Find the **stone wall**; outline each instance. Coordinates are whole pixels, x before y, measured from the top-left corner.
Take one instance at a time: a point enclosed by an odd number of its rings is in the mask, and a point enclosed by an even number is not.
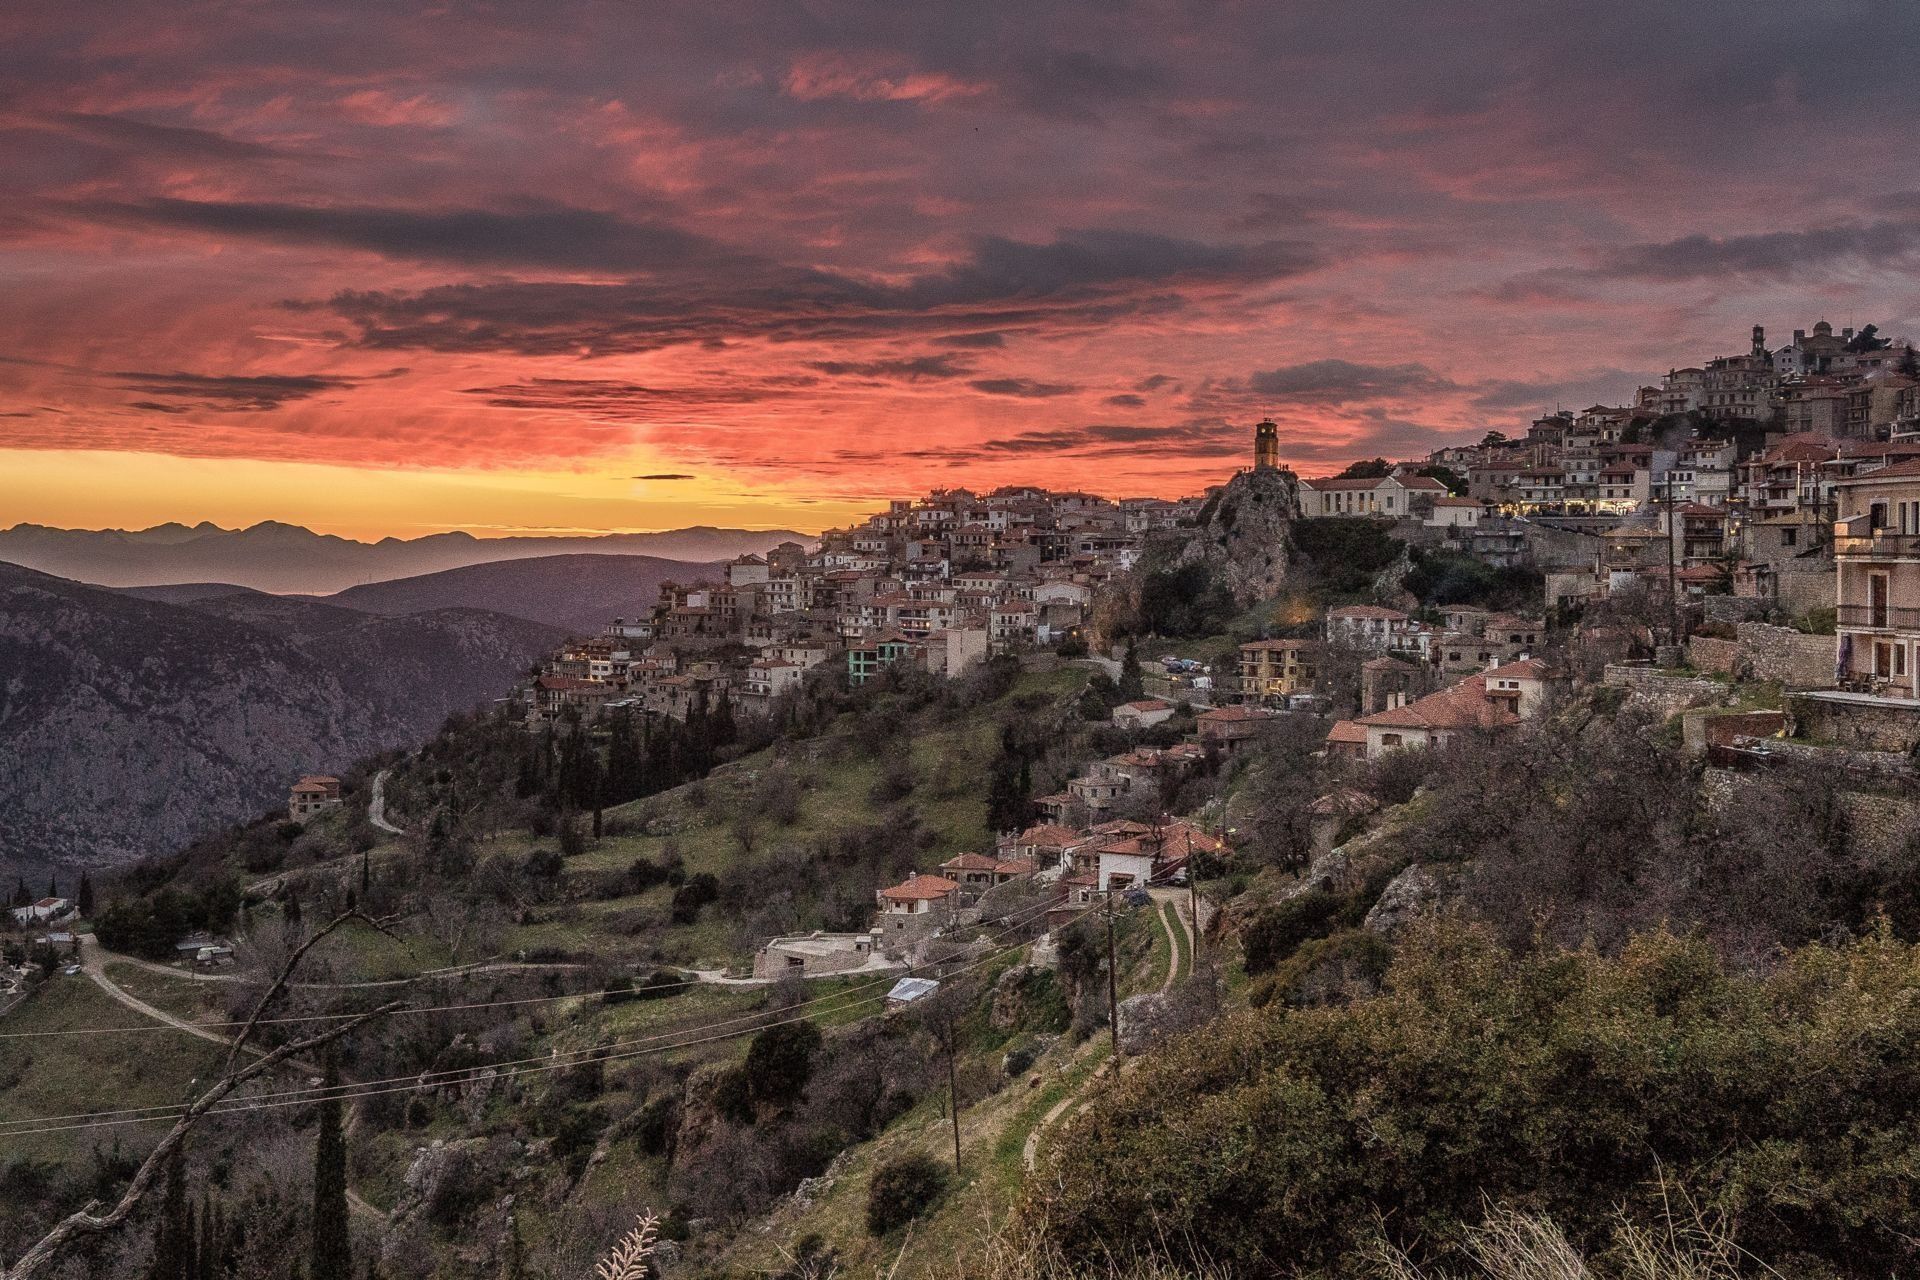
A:
[[[1837,792],[1839,802],[1846,815],[1850,838],[1855,848],[1873,857],[1897,856],[1920,823],[1920,801],[1911,793],[1897,794],[1882,790],[1843,790]],[[1734,770],[1709,767],[1702,776],[1702,794],[1711,810],[1720,811],[1744,799],[1741,784],[1743,774]],[[1820,748],[1806,748],[1824,754],[1835,754]]]
[[[1730,675],[1740,668],[1745,659],[1745,649],[1738,641],[1699,635],[1694,635],[1688,639],[1688,663],[1697,670]]]
[[[1779,566],[1775,576],[1776,600],[1780,609],[1790,616],[1800,616],[1816,609],[1834,607],[1836,602],[1836,577],[1833,561],[1827,560],[1817,564],[1797,565],[1790,563]]]
[[[1735,623],[1759,618],[1765,615],[1769,607],[1767,600],[1729,595],[1708,595],[1701,600],[1704,615],[1708,620]]]
[[[1792,629],[1756,622],[1743,622],[1737,625],[1737,635],[1756,679],[1777,681],[1790,688],[1826,688],[1834,685],[1837,650],[1837,637],[1805,634]]]
[[[1920,703],[1855,695],[1839,695],[1828,697],[1799,696],[1791,699],[1791,707],[1800,735],[1865,752],[1888,752],[1906,755],[1920,748]]]
[[[1728,687],[1712,679],[1674,675],[1660,668],[1609,663],[1604,669],[1603,684],[1628,690],[1628,704],[1652,709],[1667,717],[1691,706],[1724,703],[1729,692]]]

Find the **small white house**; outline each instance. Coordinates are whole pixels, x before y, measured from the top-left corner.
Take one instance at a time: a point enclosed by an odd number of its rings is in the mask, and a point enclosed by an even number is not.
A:
[[[1173,716],[1176,709],[1174,704],[1163,699],[1151,698],[1126,702],[1114,708],[1111,714],[1111,721],[1117,726],[1135,731],[1162,723]]]

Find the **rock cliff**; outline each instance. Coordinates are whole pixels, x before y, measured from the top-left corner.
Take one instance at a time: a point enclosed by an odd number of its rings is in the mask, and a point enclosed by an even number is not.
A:
[[[1187,531],[1173,563],[1177,565],[1205,563],[1230,592],[1237,604],[1244,606],[1280,594],[1294,556],[1291,528],[1300,513],[1298,479],[1285,469],[1246,470],[1233,477],[1203,508],[1196,528]]]

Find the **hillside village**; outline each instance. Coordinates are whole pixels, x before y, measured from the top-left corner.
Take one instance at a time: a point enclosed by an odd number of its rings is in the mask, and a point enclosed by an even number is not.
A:
[[[1188,1187],[1145,1145],[1197,1126],[1220,1153],[1235,1149],[1191,1081],[1245,1070],[1288,1009],[1315,1009],[1361,1036],[1378,1007],[1521,972],[1532,947],[1573,948],[1620,1000],[1639,999],[1640,964],[1742,968],[1822,940],[1919,932],[1920,418],[1910,351],[1820,325],[1791,344],[1676,371],[1630,405],[1543,416],[1523,435],[1305,478],[1281,466],[1271,420],[1252,427],[1247,467],[1194,498],[1113,500],[1028,487],[940,491],[631,604],[610,601],[605,630],[568,641],[492,708],[455,718],[425,747],[293,781],[285,809],[78,902],[17,888],[0,1025],[51,1037],[131,1014],[206,1040],[237,1011],[216,995],[249,983],[314,917],[348,909],[407,924],[353,927],[301,1009],[354,1008],[392,987],[432,981],[462,995],[347,1055],[348,1078],[390,1083],[353,1108],[359,1247],[394,1274],[498,1275],[524,1249],[558,1276],[571,1229],[601,1248],[638,1199],[668,1212],[665,1274],[827,1274],[787,1264],[923,1266],[977,1250],[980,1217],[1010,1211],[1053,1224],[1057,1240],[1155,1249],[1161,1214],[1196,1248],[1250,1267],[1277,1248],[1351,1262],[1369,1247],[1357,1204],[1444,1200],[1444,1223],[1476,1221],[1489,1186],[1551,1161],[1517,1120],[1403,1153],[1420,1191],[1355,1155],[1338,1211],[1249,1218],[1231,1207],[1241,1179],[1305,1182],[1332,1140],[1284,1146],[1314,1108],[1252,1108],[1277,1163]],[[128,1064],[1,1055],[1,1132],[47,1143],[28,1118],[104,1106],[73,1082]],[[1649,1159],[1724,1160],[1677,1123],[1608,1151],[1622,1201],[1647,1195]],[[912,1161],[923,1181],[904,1217],[875,1217],[876,1187]],[[252,1182],[253,1234],[200,1224],[239,1257],[286,1203]],[[1865,1257],[1902,1259],[1910,1233],[1831,1226]],[[1722,1079],[1664,1043],[1647,1048],[1646,1073]],[[1432,1151],[1504,1146],[1456,1187]],[[1635,939],[1671,925],[1708,951],[1667,951]],[[620,1067],[621,1047],[640,1028],[665,1055]],[[229,1153],[271,1122],[246,1116],[220,1133]],[[127,1093],[163,1116],[172,1077]],[[1748,1207],[1779,1210],[1763,1178],[1741,1183]],[[798,1072],[800,1086],[767,1084],[768,1061]],[[1631,1008],[1617,1025],[1667,1024]],[[1901,1223],[1897,1189],[1874,1202]],[[1412,1109],[1395,1123],[1450,1124]]]

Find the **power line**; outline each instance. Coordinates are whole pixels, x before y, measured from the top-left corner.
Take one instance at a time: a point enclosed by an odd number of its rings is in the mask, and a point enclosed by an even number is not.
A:
[[[309,1088],[254,1095],[230,1106],[214,1107],[204,1114],[226,1114],[234,1111],[309,1104],[333,1097],[348,1100],[390,1093],[442,1087],[481,1071],[493,1071],[501,1078],[628,1058],[732,1038],[813,1016],[767,1022],[764,1011],[633,1039],[563,1051],[567,1059],[554,1062],[553,1054],[352,1083],[330,1090]],[[176,1119],[186,1107],[176,1104],[0,1121],[0,1138]],[[836,1001],[895,979],[889,974],[857,986],[799,1003],[783,1013]],[[1033,909],[1000,917],[995,923],[1014,920],[994,936],[1003,936],[1055,906],[1050,900]],[[757,1023],[736,1031],[649,1048],[633,1048],[748,1022]],[[1028,944],[1021,942],[992,951],[947,975],[952,977]],[[869,996],[828,1012],[843,1012],[885,997]]]

